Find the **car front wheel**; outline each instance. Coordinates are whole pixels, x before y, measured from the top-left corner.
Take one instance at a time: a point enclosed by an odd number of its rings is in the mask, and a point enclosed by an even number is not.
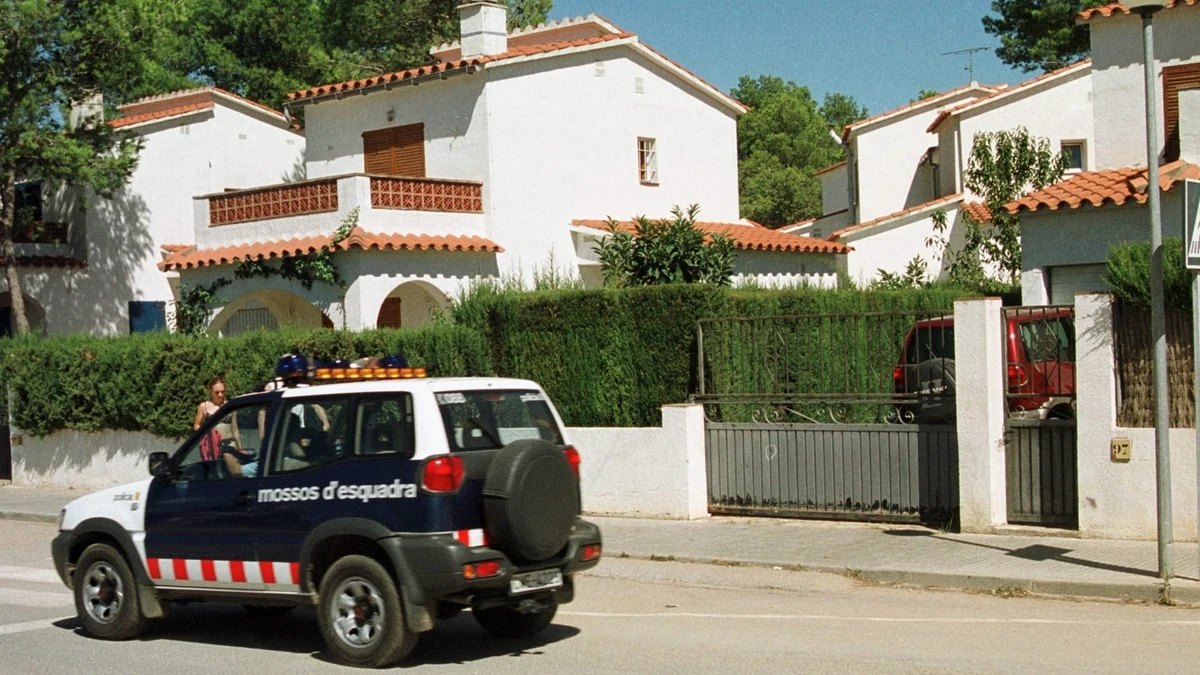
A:
[[[73,582],[76,608],[82,626],[90,634],[101,639],[114,640],[126,640],[136,637],[144,627],[146,620],[138,604],[138,591],[131,570],[122,555],[109,544],[93,544],[86,549],[78,561]]]

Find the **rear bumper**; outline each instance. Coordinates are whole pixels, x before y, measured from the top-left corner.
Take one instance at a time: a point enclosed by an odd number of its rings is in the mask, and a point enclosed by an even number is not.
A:
[[[564,583],[562,587],[511,596],[515,598],[553,596],[560,605],[572,600],[570,577],[579,572],[596,566],[601,558],[583,561],[583,547],[602,543],[598,526],[578,518],[572,527],[567,544],[559,555],[547,560],[529,564],[516,564],[503,553],[487,546],[467,547],[448,535],[398,535],[380,541],[392,559],[409,600],[415,604],[427,605],[435,601],[446,601],[462,604],[476,604],[484,599],[509,598],[512,575],[528,571],[557,569],[562,572]],[[485,561],[500,561],[501,571],[496,576],[480,579],[465,579],[462,566]]]

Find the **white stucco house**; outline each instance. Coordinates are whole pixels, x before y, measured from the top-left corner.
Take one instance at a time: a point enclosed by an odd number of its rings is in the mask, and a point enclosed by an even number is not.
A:
[[[189,244],[194,240],[190,195],[303,177],[305,137],[277,111],[217,88],[206,87],[142,99],[119,107],[121,115],[109,125],[139,137],[144,145],[130,182],[111,200],[73,189],[52,192],[36,182],[18,185],[18,206],[33,207],[40,231],[18,232],[16,238],[26,310],[34,331],[53,335],[82,332],[104,335],[125,335],[132,331],[164,329],[175,298],[175,280],[156,267],[163,258],[163,244]],[[0,332],[11,333],[11,302],[6,280],[0,280]]]
[[[902,272],[914,257],[925,259],[930,276],[937,277],[943,272],[934,250],[925,243],[935,234],[933,215],[940,210],[945,211],[951,243],[960,242],[964,219],[969,214],[979,223],[991,219],[980,198],[965,187],[963,175],[976,133],[1027,128],[1033,136],[1048,138],[1052,148],[1068,152],[1072,173],[1089,169],[1093,153],[1091,62],[1084,60],[1013,86],[970,84],[849,125],[841,136],[849,160],[816,172],[822,184],[824,214],[810,224],[802,222],[788,228],[798,234],[806,233],[852,246],[847,263],[850,279],[864,285],[879,277],[879,271]]]
[[[248,309],[267,310],[270,322],[313,326],[330,323],[352,329],[422,324],[477,278],[520,274],[525,280],[552,267],[595,287],[603,282],[593,244],[608,233],[598,224],[610,218],[667,217],[674,206],[700,205],[704,228],[730,233],[738,245],[736,275],[765,284],[797,282],[832,285],[849,248],[836,242],[807,241],[739,220],[736,121],[746,107],[613,24],[595,15],[506,32],[506,8],[489,1],[460,5],[462,40],[433,48],[431,65],[354,81],[314,87],[291,95],[287,108],[292,115],[303,116],[308,140],[304,182],[273,181],[238,191],[201,193],[194,200],[194,243],[185,241],[160,266],[189,284],[209,284],[222,277],[234,282],[220,292],[229,301],[214,312],[211,330],[228,334],[226,322]],[[234,279],[233,268],[243,261],[273,260],[318,250],[350,213],[357,213],[357,226],[335,255],[346,290],[319,283],[310,290],[280,277]]]
[[[1081,12],[1077,20],[1089,24],[1091,37],[1095,140],[1090,169],[1005,206],[1009,212],[1021,215],[1023,301],[1027,304],[1072,304],[1076,291],[1107,290],[1105,263],[1112,244],[1150,239],[1147,190],[1144,68],[1141,18],[1118,3]],[[1183,180],[1200,178],[1200,2],[1179,0],[1154,16],[1154,53],[1159,125],[1163,229],[1166,237],[1183,236]]]

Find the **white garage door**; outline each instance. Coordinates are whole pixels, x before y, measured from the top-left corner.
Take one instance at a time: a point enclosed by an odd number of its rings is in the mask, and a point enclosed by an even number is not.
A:
[[[1106,278],[1107,271],[1104,264],[1057,266],[1049,268],[1050,298],[1051,304],[1073,305],[1075,300],[1075,293],[1081,291],[1108,291],[1109,287]]]

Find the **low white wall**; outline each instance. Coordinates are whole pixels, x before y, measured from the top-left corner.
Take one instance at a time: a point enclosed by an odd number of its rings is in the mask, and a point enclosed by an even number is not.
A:
[[[106,431],[87,433],[70,430],[56,432],[40,438],[27,435],[18,430],[12,429],[12,479],[15,486],[71,488],[87,491],[105,488],[142,479],[148,475],[148,456],[152,451],[173,452],[180,446],[178,441],[159,437],[148,432]]]
[[[581,483],[584,508],[586,512],[660,518],[693,519],[708,517],[703,409],[698,405],[669,405],[662,407],[662,428],[569,428],[568,433],[582,457]]]
[[[1121,428],[1116,425],[1116,387],[1111,305],[1113,300],[1109,294],[1080,294],[1076,295],[1078,459],[1079,531],[1086,537],[1156,540],[1157,529],[1155,440],[1153,428]],[[1194,429],[1172,429],[1169,435],[1173,526],[1176,541],[1197,541],[1196,455],[1196,437]],[[1131,461],[1126,462],[1111,461],[1111,440],[1126,437],[1132,441]]]

